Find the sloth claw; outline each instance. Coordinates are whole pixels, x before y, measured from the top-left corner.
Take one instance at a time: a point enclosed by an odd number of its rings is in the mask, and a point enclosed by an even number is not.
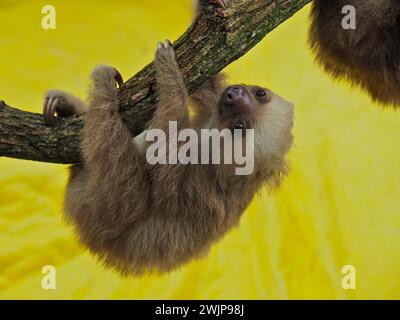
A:
[[[170,40],[166,39],[164,43],[162,42],[161,41],[157,43],[157,51],[167,50],[171,48],[172,48],[172,44]]]
[[[114,76],[116,83],[117,81],[118,86],[120,87],[122,86],[124,82],[123,78],[121,74],[117,69],[113,68],[115,72],[115,78]]]
[[[54,124],[55,120],[55,115],[57,106],[59,101],[57,97],[53,96],[46,96],[44,103],[43,110],[43,115],[45,124],[50,125]]]
[[[169,41],[171,40],[165,40],[165,42],[158,42],[157,47],[157,54],[156,56],[157,60],[161,62],[162,63],[168,63],[175,60],[175,55],[173,47],[171,42]]]
[[[65,98],[65,93],[61,92],[57,90],[49,90],[45,96],[43,107],[43,118],[46,125],[53,125],[55,122],[57,117],[69,117],[75,115],[75,109],[73,105],[69,104],[66,97]]]

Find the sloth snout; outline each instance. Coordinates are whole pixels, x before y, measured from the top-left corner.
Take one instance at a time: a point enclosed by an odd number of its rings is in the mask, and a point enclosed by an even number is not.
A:
[[[234,85],[236,86],[231,86],[226,89],[224,93],[223,100],[223,102],[227,105],[233,105],[238,102],[240,102],[243,97],[245,94],[246,90],[244,87],[239,85]]]
[[[245,86],[239,85],[235,85],[227,88],[224,92],[222,96],[220,108],[220,114],[234,114],[241,113],[249,111],[253,107],[254,103],[249,92]]]

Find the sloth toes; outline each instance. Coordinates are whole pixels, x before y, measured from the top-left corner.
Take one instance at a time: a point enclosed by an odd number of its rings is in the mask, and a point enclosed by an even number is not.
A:
[[[67,99],[64,97],[63,93],[56,90],[51,90],[46,93],[43,108],[43,116],[45,124],[50,125],[55,123],[57,117],[68,117],[74,115],[75,111],[73,107],[67,103]]]
[[[157,46],[157,50],[160,51],[168,50],[173,47],[172,46],[172,45],[170,41],[170,40],[166,39],[164,43],[162,42],[158,42]]]
[[[161,62],[162,63],[167,63],[173,61],[175,61],[175,55],[174,50],[170,41],[171,40],[167,40],[163,43],[164,42],[158,42],[157,47],[157,57],[156,55],[157,60]]]

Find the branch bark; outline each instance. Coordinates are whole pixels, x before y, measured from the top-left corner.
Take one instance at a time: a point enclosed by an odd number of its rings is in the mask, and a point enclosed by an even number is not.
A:
[[[246,53],[267,35],[271,31],[312,0],[244,0],[234,4],[225,10],[215,10],[212,15],[201,13],[190,27],[174,44],[178,62],[182,72],[189,94],[193,93],[201,84]],[[83,123],[81,117],[59,118],[56,126],[52,127],[45,126],[41,115],[22,111],[8,106],[4,101],[0,101],[0,156],[55,163],[75,163],[80,161],[80,142]],[[153,63],[149,65],[125,83],[119,90],[120,110],[123,119],[134,135],[139,134],[144,128],[153,115],[157,101],[155,89]]]

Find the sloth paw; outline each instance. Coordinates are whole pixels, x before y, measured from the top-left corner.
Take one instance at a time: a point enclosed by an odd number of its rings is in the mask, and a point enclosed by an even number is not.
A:
[[[75,107],[68,103],[67,94],[59,90],[50,90],[46,92],[44,101],[43,110],[43,114],[44,122],[48,125],[53,125],[57,117],[68,117],[73,116],[76,112]]]
[[[158,42],[157,47],[157,58],[164,59],[171,59],[171,58],[175,59],[175,55],[174,50],[170,41],[170,40],[167,39],[164,43],[162,42]]]
[[[172,65],[175,67],[176,63],[175,53],[171,43],[170,40],[166,40],[164,43],[160,42],[158,42],[157,46],[156,61],[156,65],[163,68],[167,68]]]
[[[106,83],[111,80],[111,81],[115,81],[118,85],[120,88],[124,82],[122,76],[118,70],[108,65],[99,65],[97,66],[96,66],[92,73],[92,79],[94,80],[95,84],[101,84]]]

